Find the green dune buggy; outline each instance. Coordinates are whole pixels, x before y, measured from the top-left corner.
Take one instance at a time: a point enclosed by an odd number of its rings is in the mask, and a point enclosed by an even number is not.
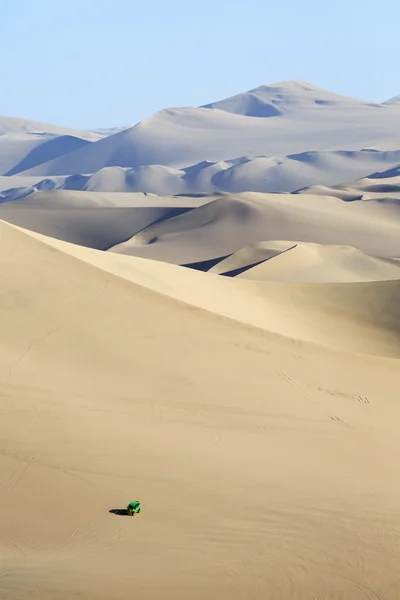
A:
[[[139,501],[133,501],[129,503],[126,510],[127,514],[127,515],[132,516],[135,514],[140,513],[141,509],[141,505]]]

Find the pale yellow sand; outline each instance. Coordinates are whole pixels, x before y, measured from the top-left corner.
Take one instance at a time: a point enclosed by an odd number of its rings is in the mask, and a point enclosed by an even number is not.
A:
[[[313,293],[283,284],[257,286],[243,280],[225,295],[225,305],[234,304],[243,284],[248,298],[257,297],[273,314],[288,296],[287,310],[275,318],[284,337],[222,316],[221,299],[200,309],[184,303],[182,270],[171,265],[155,279],[170,276],[169,298],[156,282],[149,288],[96,267],[29,234],[0,223],[0,587],[2,600],[110,600],[145,599],[308,600],[397,600],[400,596],[400,485],[399,481],[400,423],[400,370],[398,360],[328,349],[330,337],[337,348],[339,324],[348,323],[351,348],[370,345],[375,353],[399,348],[399,286],[392,282],[334,287],[322,285]],[[306,323],[301,322],[302,309],[295,302],[314,304],[325,347],[294,339],[314,322],[306,309]],[[108,510],[122,508],[132,499],[142,500],[143,512],[134,519],[110,514]],[[208,296],[206,274],[194,274],[192,297]],[[366,316],[369,310],[377,321],[376,339]],[[225,287],[227,279],[214,276]],[[311,339],[318,341],[316,327]]]
[[[350,246],[325,245],[309,243],[300,243],[292,241],[282,241],[278,242],[270,241],[248,246],[233,254],[213,267],[210,272],[221,274],[229,274],[244,279],[263,281],[273,281],[307,283],[346,283],[394,280],[400,279],[400,261],[393,259],[384,259],[364,253]]]
[[[217,314],[279,334],[337,349],[391,357],[400,357],[400,281],[396,280],[350,284],[310,285],[262,281],[246,281],[238,277],[234,278],[221,277],[212,273],[204,273],[156,261],[110,253],[106,253],[70,244],[31,232],[33,237],[95,266],[152,290]],[[333,259],[330,264],[325,260],[325,264],[316,265],[314,272],[328,278],[340,272]],[[397,261],[380,260],[369,257],[380,266],[376,270],[383,280],[384,267],[390,265],[392,272],[398,273]],[[362,271],[364,255],[352,249],[356,257],[351,273],[355,280]],[[286,264],[288,280],[296,265],[296,253],[292,264]],[[271,247],[271,252],[286,247],[288,243],[274,242]],[[335,252],[322,250],[318,253],[329,258],[335,257]],[[309,277],[312,265],[308,264],[302,274],[305,280]],[[371,274],[370,263],[367,258],[367,265]]]

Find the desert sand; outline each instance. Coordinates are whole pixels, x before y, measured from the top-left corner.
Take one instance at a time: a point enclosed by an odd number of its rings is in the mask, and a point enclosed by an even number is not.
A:
[[[274,307],[283,306],[280,314],[274,313],[275,327],[286,335],[225,316],[220,304],[199,309],[203,280],[213,277],[223,284],[238,283],[215,275],[187,271],[199,282],[191,298],[179,298],[181,268],[156,262],[153,270],[171,286],[168,292],[126,276],[110,264],[102,268],[102,259],[122,261],[132,259],[51,241],[2,222],[1,227],[1,422],[0,473],[1,589],[4,600],[22,599],[199,598],[374,598],[397,599],[400,592],[398,543],[400,534],[399,433],[399,359],[361,353],[375,339],[375,349],[400,357],[398,283],[376,283],[368,303],[377,313],[388,314],[389,296],[392,300],[391,322],[381,323],[374,337],[366,322],[354,316],[351,337],[359,352],[328,347],[332,331],[305,341],[293,327],[304,311],[297,311],[290,326],[286,321],[284,302],[297,303],[287,283],[275,288]],[[332,317],[336,336],[346,335],[349,319],[319,302],[320,319],[327,324]],[[112,513],[137,497],[144,505],[140,515],[131,519]],[[225,295],[226,308],[236,299],[234,289]],[[151,280],[152,267],[144,271]]]
[[[305,81],[287,81],[261,86],[227,99],[195,107],[168,107],[132,126],[81,131],[19,119],[0,117],[0,202],[48,189],[106,192],[142,192],[161,195],[257,192],[264,193],[294,192],[310,186],[334,186],[398,167],[400,160],[398,140],[400,131],[400,111],[397,99],[379,104],[335,94]]]
[[[202,107],[168,108],[133,126],[81,131],[19,119],[0,117],[0,600],[400,600],[400,224],[400,113],[397,99],[379,104],[339,96],[302,81],[267,85]],[[141,514],[129,518],[123,511],[132,499],[142,502]]]
[[[130,238],[112,247],[108,251],[134,256],[138,256],[180,264],[194,263],[213,259],[234,253],[246,246],[259,242],[282,241],[305,242],[321,244],[350,245],[366,253],[387,258],[400,258],[400,232],[399,203],[374,200],[370,202],[346,202],[333,196],[306,194],[267,194],[245,193],[212,197],[210,201],[173,218],[160,220],[142,229]]]

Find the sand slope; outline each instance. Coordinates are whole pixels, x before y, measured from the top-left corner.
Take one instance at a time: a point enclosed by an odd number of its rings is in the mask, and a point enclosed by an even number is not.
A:
[[[186,269],[178,266],[112,253],[105,253],[30,233],[34,238],[84,261],[153,291],[211,312],[285,336],[343,350],[395,357],[400,356],[400,302],[400,280],[339,285],[298,285],[233,279]],[[381,263],[392,268],[391,275],[398,274],[398,261],[380,261],[354,251],[354,255],[347,249],[354,262],[353,267],[356,277],[358,264],[365,260],[371,272],[374,265],[378,274],[383,275]],[[296,264],[296,247],[280,253],[275,259],[294,254],[293,263]],[[308,265],[303,281],[308,278],[313,265]],[[318,265],[321,272],[328,266],[335,272],[331,265]],[[307,248],[318,255],[318,248]],[[275,242],[275,252],[280,244]],[[335,268],[340,272],[340,265]]]
[[[394,167],[384,171],[378,171],[358,180],[333,186],[328,186],[314,185],[297,191],[302,194],[329,195],[348,201],[358,200],[379,202],[394,207],[400,207],[400,164]],[[396,214],[400,214],[398,209]]]
[[[13,186],[13,181],[12,176],[56,157],[63,155],[90,144],[87,139],[69,135],[55,135],[39,133],[37,134],[18,134],[0,135],[0,174],[10,177],[9,187]]]
[[[53,176],[80,173],[90,174],[110,166],[129,167],[147,165],[160,165],[176,168],[180,168],[206,161],[224,161],[240,157],[283,156],[314,151],[333,150],[350,151],[373,147],[379,149],[381,145],[394,144],[394,150],[398,150],[398,134],[400,130],[400,112],[395,105],[378,105],[341,97],[311,85],[298,82],[285,82],[261,87],[246,93],[235,107],[231,104],[237,100],[228,99],[226,104],[211,104],[209,108],[203,107],[166,108],[134,126],[102,139],[86,148],[78,149],[64,157],[56,158],[26,171],[27,175]],[[259,108],[263,112],[258,119]],[[257,105],[253,106],[255,96]]]
[[[201,203],[202,199],[179,199],[166,197],[162,198],[140,194],[114,194],[83,192],[54,191],[35,194],[19,201],[0,205],[0,217],[9,222],[61,240],[99,249],[106,250],[127,239],[136,233],[156,222],[179,215]]]
[[[198,107],[169,107],[149,117],[132,127],[117,127],[95,132],[84,132],[17,119],[0,118],[0,174],[10,175],[7,187],[1,181],[0,203],[47,189],[60,189],[109,192],[144,192],[165,195],[228,192],[294,192],[310,186],[334,186],[392,168],[399,164],[399,150],[400,112],[395,101],[377,104],[337,95],[304,81],[288,81],[262,86],[223,100]]]
[[[374,255],[393,258],[400,257],[400,231],[397,206],[371,202],[367,203],[357,202],[347,203],[333,197],[312,195],[280,195],[248,193],[235,195],[222,195],[208,203],[178,217],[151,226],[132,238],[112,248],[113,252],[184,264],[207,260],[228,255],[250,244],[262,241],[291,240],[324,244],[351,245],[363,251]]]
[[[381,259],[364,253],[350,246],[339,246],[277,241],[259,243],[242,249],[219,262],[208,271],[211,272],[253,280],[268,281],[323,283],[342,283],[379,281],[400,279],[400,260]]]
[[[0,193],[0,201],[15,199],[46,189],[74,190],[108,192],[139,192],[156,193],[162,195],[170,194],[213,193],[220,191],[236,193],[245,191],[266,192],[294,192],[310,185],[335,185],[347,180],[353,180],[384,169],[389,169],[398,165],[400,158],[400,151],[384,152],[373,150],[346,151],[335,150],[319,152],[312,151],[284,156],[272,156],[242,157],[221,161],[205,161],[179,169],[160,165],[142,165],[135,167],[105,167],[93,174],[45,177],[25,175],[8,179],[7,186],[1,181],[0,185],[6,192]],[[67,152],[67,144],[63,151]]]
[[[55,125],[19,118],[0,116],[0,136],[11,134],[49,134],[58,135],[75,136],[92,141],[100,139],[103,136],[97,133],[83,130],[78,130],[61,126]]]
[[[178,264],[188,264],[214,259],[219,260],[248,246],[263,242],[286,241],[353,246],[365,253],[386,258],[400,258],[399,203],[379,200],[346,202],[328,195],[308,194],[249,194],[204,196],[160,196],[140,194],[88,192],[51,190],[34,194],[22,199],[0,205],[0,218],[15,224],[59,239],[123,254],[155,259]]]
[[[259,242],[243,248],[229,255],[218,262],[208,270],[209,273],[224,274],[228,274],[234,276],[243,269],[248,269],[256,265],[269,260],[296,247],[297,243],[288,241],[269,241],[267,242]]]
[[[95,267],[7,225],[1,223],[0,368],[1,392],[0,479],[1,587],[4,600],[27,598],[48,600],[158,598],[177,599],[215,597],[237,600],[333,598],[363,600],[367,597],[395,600],[399,597],[398,558],[400,487],[397,482],[399,442],[398,361],[342,354],[267,333],[185,305]],[[139,518],[129,519],[110,513],[135,497],[143,502],[143,510]]]

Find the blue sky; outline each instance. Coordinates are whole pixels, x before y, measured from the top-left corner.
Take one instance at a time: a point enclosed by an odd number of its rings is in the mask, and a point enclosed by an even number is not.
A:
[[[271,2],[267,0],[205,0],[199,1],[167,0],[0,0],[0,50],[1,72],[0,114],[27,118],[75,127],[88,128],[131,125],[167,106],[200,105],[232,95],[266,83],[294,79],[304,79],[334,92],[380,102],[400,93],[400,71],[397,63],[400,53],[400,2],[396,0],[278,0]]]

